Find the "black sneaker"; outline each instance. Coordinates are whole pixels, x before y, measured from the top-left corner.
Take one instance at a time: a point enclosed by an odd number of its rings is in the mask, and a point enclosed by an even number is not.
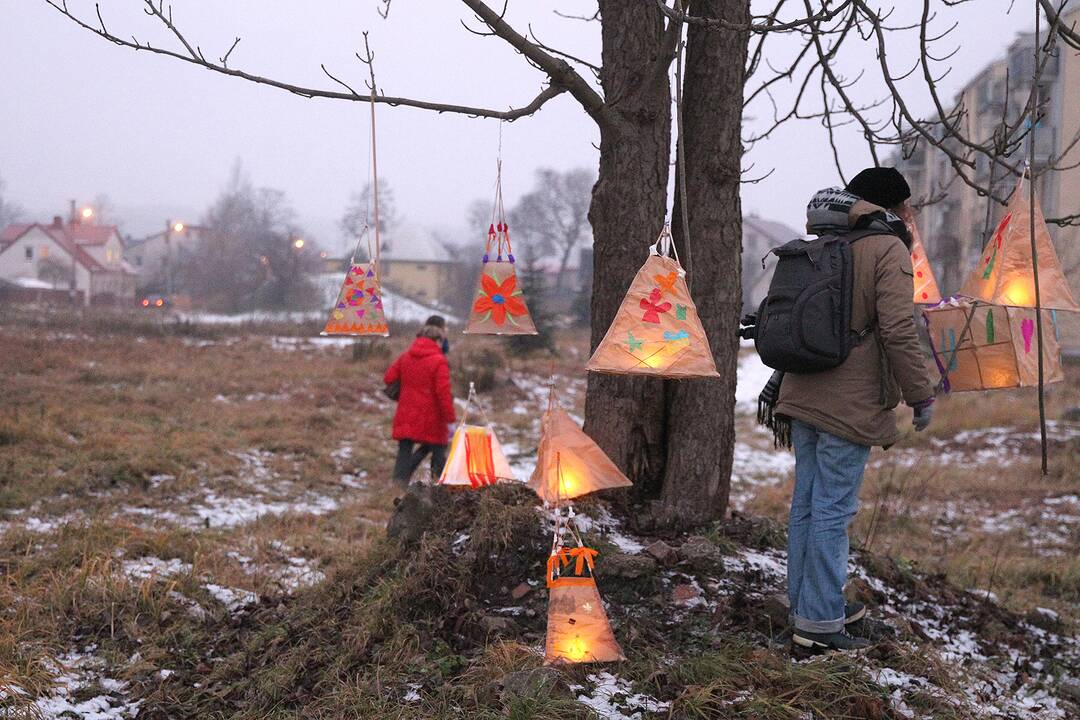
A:
[[[872,643],[867,639],[853,636],[845,630],[833,633],[813,633],[797,629],[793,633],[792,640],[795,645],[805,648],[820,650],[834,650],[847,651],[864,649],[870,647]]]
[[[858,621],[865,617],[866,613],[866,607],[863,603],[857,602],[845,603],[845,616],[844,621],[845,625],[853,623]]]

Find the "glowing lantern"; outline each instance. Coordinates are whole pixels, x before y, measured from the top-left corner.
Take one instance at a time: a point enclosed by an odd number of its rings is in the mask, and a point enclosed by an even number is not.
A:
[[[977,304],[956,300],[925,310],[924,315],[936,363],[945,380],[944,389],[953,392],[1033,386],[1038,382],[1038,343],[1035,334],[1035,311],[1030,309]],[[1054,332],[1046,332],[1043,341],[1045,382],[1057,382],[1064,379],[1060,358],[1060,349]],[[1051,311],[1044,311],[1044,323],[1053,328]]]
[[[614,636],[592,573],[597,552],[591,548],[577,547],[573,548],[556,548],[548,562],[547,583],[549,590],[549,604],[545,651],[545,664],[602,662],[626,660]]]
[[[937,305],[942,299],[938,285],[924,247],[913,212],[909,208],[903,217],[911,236],[911,256],[913,268],[914,292],[913,300],[916,305]]]
[[[640,374],[676,378],[701,377],[718,377],[711,349],[685,280],[685,273],[673,251],[670,233],[665,226],[645,263],[637,273],[611,325],[585,367],[591,371],[624,374]]]
[[[1003,217],[983,251],[980,262],[961,288],[960,295],[994,305],[1035,308],[1035,294],[1030,231],[1030,207],[1028,193],[1023,190],[1023,178],[1021,178],[1008,203]],[[1080,308],[1072,294],[1052,242],[1040,206],[1035,205],[1035,229],[1041,303],[1041,308],[1080,312]]]
[[[388,336],[389,332],[383,308],[381,286],[379,281],[377,260],[364,263],[357,262],[355,256],[360,243],[368,234],[368,228],[365,227],[355,249],[336,301],[330,312],[321,335],[368,336]],[[373,257],[370,253],[371,249],[369,240],[369,257]]]
[[[456,486],[468,486],[474,488],[491,485],[500,480],[516,480],[492,427],[461,424],[456,430],[452,439],[449,456],[437,484]]]
[[[503,205],[501,182],[501,159],[498,164],[496,191],[492,221],[489,226],[482,260],[483,266],[472,305],[469,319],[464,332],[470,334],[490,334],[507,335],[538,334],[530,316],[516,275],[515,262]]]
[[[541,421],[541,437],[538,450],[537,464],[528,484],[545,502],[556,505],[561,502],[604,489],[632,486],[631,482],[564,410],[557,407],[551,402]]]

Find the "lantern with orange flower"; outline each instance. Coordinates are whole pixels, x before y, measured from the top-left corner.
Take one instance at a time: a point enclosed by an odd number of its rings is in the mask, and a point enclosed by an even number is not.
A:
[[[501,159],[498,163],[495,201],[492,219],[488,231],[483,258],[483,266],[472,305],[469,319],[464,332],[472,334],[494,334],[507,335],[538,334],[525,304],[523,292],[517,281],[515,262],[503,205],[501,182]]]

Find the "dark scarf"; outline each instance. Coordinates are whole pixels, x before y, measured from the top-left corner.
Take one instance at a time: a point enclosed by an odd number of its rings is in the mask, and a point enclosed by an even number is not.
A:
[[[778,401],[781,386],[785,373],[775,370],[759,395],[758,402],[757,419],[758,423],[771,430],[774,437],[774,447],[788,449],[792,448],[791,433],[791,421],[788,417],[775,415],[775,408]]]

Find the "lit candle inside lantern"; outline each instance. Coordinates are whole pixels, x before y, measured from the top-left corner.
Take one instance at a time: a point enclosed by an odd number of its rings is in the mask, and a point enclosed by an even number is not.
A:
[[[579,635],[574,635],[567,643],[564,653],[567,657],[576,662],[584,660],[588,654],[588,647],[584,640],[581,639]]]
[[[1022,277],[1017,277],[1009,281],[1004,288],[1003,297],[1009,305],[1024,307],[1034,307],[1034,284],[1030,279]]]

